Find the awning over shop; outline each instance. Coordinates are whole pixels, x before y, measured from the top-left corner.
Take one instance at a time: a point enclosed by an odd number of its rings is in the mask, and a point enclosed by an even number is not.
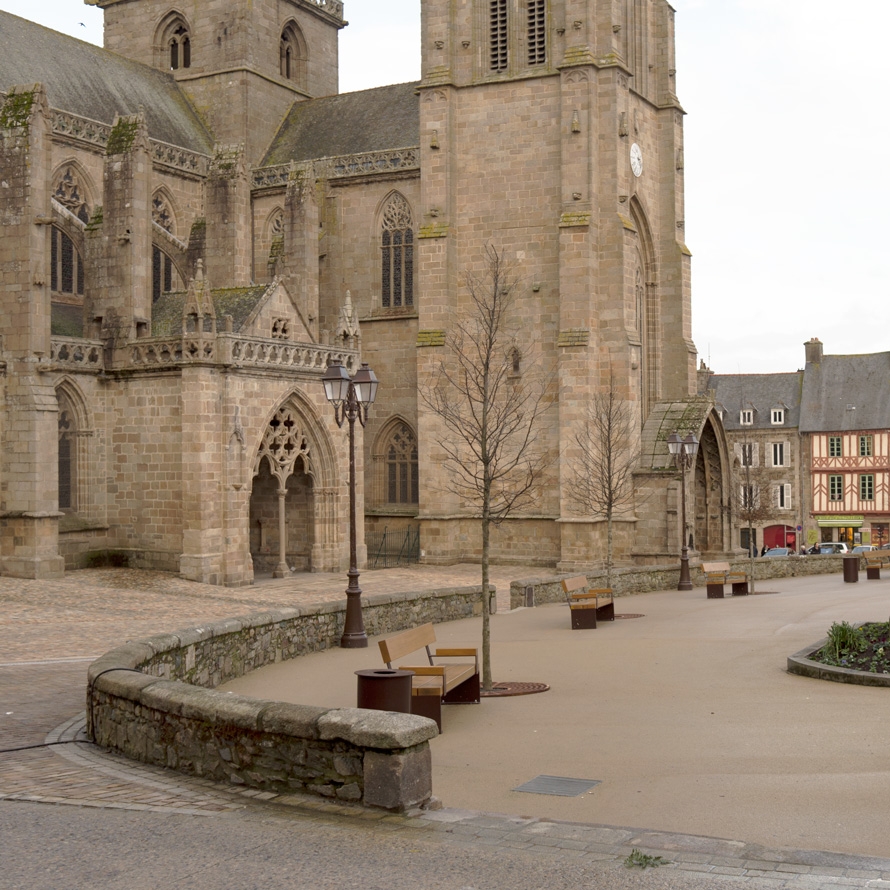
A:
[[[843,516],[834,515],[830,516],[815,516],[816,520],[819,527],[826,528],[857,528],[862,526],[864,522],[864,516]]]

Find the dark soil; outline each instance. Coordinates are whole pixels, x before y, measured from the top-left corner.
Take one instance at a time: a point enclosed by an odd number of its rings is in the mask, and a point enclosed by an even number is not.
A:
[[[829,630],[828,643],[821,649],[809,656],[811,660],[824,664],[879,674],[890,674],[890,623],[884,622],[865,623],[856,629],[845,623],[840,625],[836,624]]]

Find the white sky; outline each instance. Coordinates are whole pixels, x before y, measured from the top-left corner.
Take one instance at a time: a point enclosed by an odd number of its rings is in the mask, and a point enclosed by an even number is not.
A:
[[[677,86],[685,111],[686,241],[693,254],[693,337],[701,357],[718,373],[788,372],[804,365],[804,341],[817,335],[830,355],[890,350],[890,267],[885,239],[888,225],[881,209],[890,206],[890,179],[886,157],[885,41],[890,29],[890,1],[862,0],[844,7],[831,0],[671,0],[677,11]],[[419,79],[419,0],[345,0],[349,26],[341,34],[341,91]],[[0,8],[87,40],[101,44],[101,11],[75,0],[0,0]]]

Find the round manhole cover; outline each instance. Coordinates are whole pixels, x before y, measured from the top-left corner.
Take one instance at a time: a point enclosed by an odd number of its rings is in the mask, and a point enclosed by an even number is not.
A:
[[[633,619],[646,617],[642,614],[623,613],[625,614],[615,614],[615,619]]]
[[[548,684],[533,682],[495,682],[490,690],[481,690],[481,697],[491,697],[525,695],[548,691],[550,688]]]

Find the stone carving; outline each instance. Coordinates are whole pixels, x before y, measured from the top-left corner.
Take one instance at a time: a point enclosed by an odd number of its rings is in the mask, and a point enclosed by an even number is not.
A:
[[[104,370],[104,348],[101,342],[84,341],[79,339],[52,338],[50,349],[50,358],[53,365],[59,369],[94,370],[98,372]]]
[[[56,188],[52,196],[54,200],[82,222],[86,224],[89,220],[89,208],[83,196],[81,186],[75,169],[69,164],[65,168],[61,177],[57,183]]]
[[[327,158],[316,161],[311,165],[298,165],[308,170],[313,165],[318,176],[329,179],[339,179],[353,176],[383,174],[399,171],[419,170],[419,147],[412,147],[398,150],[373,152]],[[279,188],[287,186],[294,165],[288,164],[256,169],[251,173],[252,188],[256,190],[260,189]]]
[[[156,192],[152,200],[152,221],[169,233],[172,233],[174,229],[173,218],[166,198],[162,192]]]

